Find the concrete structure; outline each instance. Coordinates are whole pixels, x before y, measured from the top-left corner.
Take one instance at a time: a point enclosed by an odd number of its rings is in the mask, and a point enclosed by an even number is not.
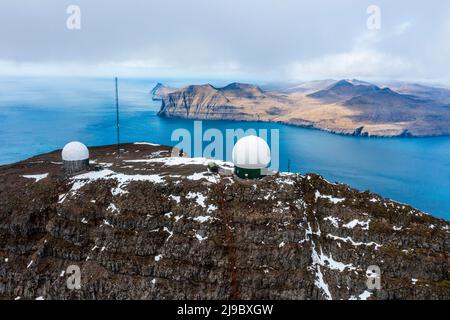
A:
[[[269,147],[265,140],[259,137],[251,135],[241,138],[235,145],[232,152],[232,159],[235,166],[235,174],[239,177],[245,179],[257,179],[263,177],[265,170],[271,160],[270,148]]]
[[[77,141],[73,141],[65,145],[62,151],[63,168],[65,173],[70,175],[89,170],[89,152],[87,147],[82,143]]]

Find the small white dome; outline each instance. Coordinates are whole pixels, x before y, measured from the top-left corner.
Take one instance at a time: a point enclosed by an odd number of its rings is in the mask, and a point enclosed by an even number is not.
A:
[[[237,141],[233,149],[232,154],[232,159],[235,166],[246,169],[261,169],[267,167],[271,160],[271,156],[270,149],[268,145],[265,140],[259,137],[252,135],[246,136]]]
[[[65,146],[62,151],[62,159],[65,161],[76,161],[89,159],[89,152],[87,147],[82,143],[77,141],[73,141],[65,145]]]

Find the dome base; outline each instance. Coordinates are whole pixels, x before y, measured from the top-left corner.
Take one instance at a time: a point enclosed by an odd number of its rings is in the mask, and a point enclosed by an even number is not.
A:
[[[236,166],[234,171],[237,177],[244,179],[260,179],[265,176],[262,174],[263,170],[261,169],[253,169],[243,168]]]
[[[90,170],[89,169],[89,159],[84,159],[86,160],[68,161],[63,160],[63,169],[65,174],[70,175]]]

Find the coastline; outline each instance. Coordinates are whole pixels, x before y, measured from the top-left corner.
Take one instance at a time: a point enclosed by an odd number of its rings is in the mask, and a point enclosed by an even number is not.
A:
[[[396,135],[358,134],[341,132],[334,130],[323,128],[318,127],[313,125],[304,125],[287,122],[283,121],[279,121],[250,119],[235,119],[231,118],[221,119],[214,119],[198,117],[186,117],[174,115],[169,116],[160,114],[161,110],[155,114],[159,117],[165,119],[178,119],[182,120],[203,121],[225,121],[242,122],[269,123],[273,123],[285,125],[293,127],[316,130],[336,135],[343,136],[351,137],[370,138],[376,138],[389,139],[394,138],[411,139],[434,138],[441,138],[450,137],[450,134],[434,135],[402,135],[404,134]]]

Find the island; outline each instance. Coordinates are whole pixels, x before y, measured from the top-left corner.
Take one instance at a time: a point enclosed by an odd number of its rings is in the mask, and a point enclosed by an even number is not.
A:
[[[209,84],[201,85],[192,85],[176,89],[159,84],[152,90],[153,98],[162,101],[159,113],[160,117],[214,120],[260,121],[275,122],[298,126],[314,128],[340,134],[362,136],[409,137],[441,136],[450,134],[450,89],[401,84],[396,85],[394,90],[386,86],[381,87],[370,83],[353,79],[336,81],[327,80],[304,83],[299,86],[270,88],[266,91],[255,85],[242,83],[232,83],[223,87],[215,87]]]

